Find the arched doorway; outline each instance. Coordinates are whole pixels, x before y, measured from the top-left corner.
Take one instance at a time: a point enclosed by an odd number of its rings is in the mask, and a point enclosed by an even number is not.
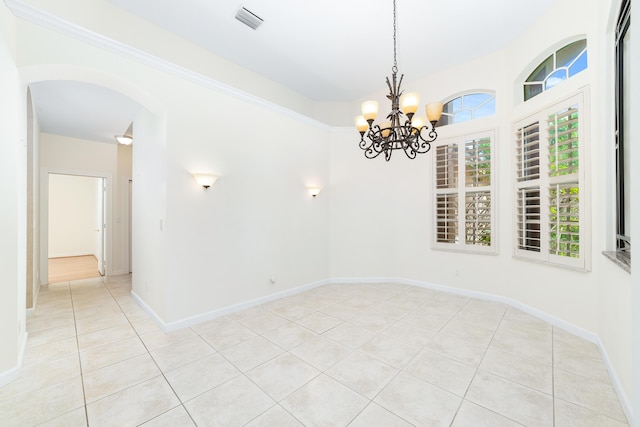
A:
[[[33,274],[27,285],[27,309],[34,306],[39,286],[47,283],[47,254],[48,210],[47,199],[44,195],[48,186],[48,172],[104,177],[108,188],[105,222],[105,256],[108,260],[104,270],[107,275],[128,274],[131,270],[131,246],[137,242],[130,236],[132,227],[130,222],[133,196],[131,183],[132,179],[131,162],[134,150],[129,147],[129,162],[128,169],[122,166],[121,158],[126,157],[126,147],[111,150],[115,161],[107,167],[105,158],[101,154],[104,150],[94,153],[95,162],[84,161],[75,149],[57,150],[53,159],[48,158],[43,168],[43,157],[49,154],[43,144],[69,147],[87,142],[83,150],[91,152],[91,144],[117,147],[114,135],[121,134],[141,115],[145,118],[139,125],[143,133],[163,136],[162,106],[153,98],[128,82],[103,72],[70,66],[47,66],[27,67],[21,70],[28,100],[34,105],[28,105],[29,127],[29,145],[34,152],[28,155],[33,168],[26,176],[33,193],[28,197],[33,217],[27,222],[28,238],[30,233],[32,245],[27,251],[34,256],[28,256],[27,271]],[[83,101],[96,105],[105,104],[113,106],[114,99],[125,99],[130,116],[128,120],[110,129],[100,126],[109,113],[97,113],[89,117],[80,118],[83,126],[77,126],[75,135],[73,127],[67,124],[65,132],[58,130],[43,132],[39,120],[38,108],[40,102],[50,102],[59,107],[60,103],[53,99],[41,98],[37,89],[57,87],[91,88]],[[93,130],[109,137],[109,141],[85,135],[77,129],[90,129],[92,125],[97,127]],[[139,111],[132,111],[131,105],[136,105]],[[54,125],[56,120],[64,120],[53,115]],[[53,91],[44,90],[45,97]],[[52,129],[50,122],[45,129]]]

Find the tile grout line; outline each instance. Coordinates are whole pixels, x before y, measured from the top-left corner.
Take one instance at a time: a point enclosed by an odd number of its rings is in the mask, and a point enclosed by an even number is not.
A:
[[[425,346],[417,346],[421,349],[407,362],[403,368],[399,369],[391,379],[376,394],[373,398],[369,399],[369,403],[349,421],[348,425],[351,425],[358,417],[361,414],[372,404],[378,405],[374,401],[384,390],[391,383],[402,373],[412,376],[408,373],[404,372],[404,369],[412,363],[420,354],[424,349]],[[393,326],[397,324],[402,320],[409,315],[409,311],[417,310],[418,309],[437,296],[439,292],[429,298],[423,303],[413,309],[406,309],[408,312],[404,314],[391,325],[378,332],[374,337],[367,341],[365,343],[370,341],[381,335],[387,337],[383,332]],[[411,425],[415,425],[398,414],[395,413],[384,407],[379,405],[381,408],[406,422]],[[386,362],[374,356],[370,355],[370,356],[384,364],[391,366]],[[362,347],[362,345],[358,348],[353,350],[352,354],[357,351]],[[407,295],[408,290],[400,294],[401,295]],[[387,302],[394,297],[390,297],[383,302]],[[343,385],[351,389],[348,385],[344,384]],[[338,379],[335,380],[343,384]],[[397,369],[394,365],[392,368]],[[354,389],[353,391],[357,393]]]
[[[80,355],[80,348],[78,334],[76,314],[76,308],[74,302],[73,294],[73,290],[71,285],[71,281],[69,281],[69,291],[74,322],[74,326],[76,338],[77,352],[78,360],[80,371],[80,376],[83,394],[84,406],[85,420],[88,426],[90,425],[88,417],[88,411],[86,395],[85,387],[84,382],[84,373],[82,365],[82,361]]]
[[[504,319],[508,311],[508,307],[505,307],[504,311],[497,326],[496,326],[484,352],[482,357],[478,363],[474,373],[469,384],[466,389],[459,406],[451,422],[450,427],[452,427],[459,412],[462,405],[466,400],[467,395],[475,378],[480,370],[480,366],[481,366],[492,343],[498,330]],[[504,418],[519,424],[521,424],[503,414],[495,412],[495,411],[489,408],[479,405],[480,406]],[[473,300],[471,298],[467,304]],[[474,404],[476,404],[475,402],[469,401]],[[461,309],[456,315],[460,313]]]
[[[119,301],[113,294],[110,287],[105,283],[105,286],[110,295],[118,306],[118,307],[126,318],[129,324],[144,347],[147,353],[174,394],[180,403],[178,406],[171,408],[166,411],[140,423],[143,424],[161,416],[173,410],[179,406],[181,406],[195,425],[197,426],[197,424],[190,413],[187,409],[182,400],[176,392],[174,388],[166,377],[165,373],[160,367],[148,348],[146,343],[142,339],[140,334],[135,327],[131,322],[129,318],[122,308]],[[130,388],[142,383],[139,383],[126,388]]]

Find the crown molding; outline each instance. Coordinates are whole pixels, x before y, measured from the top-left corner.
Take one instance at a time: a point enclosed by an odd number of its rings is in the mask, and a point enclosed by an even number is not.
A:
[[[16,17],[26,20],[35,24],[108,51],[116,53],[127,58],[181,78],[196,84],[265,108],[303,123],[326,130],[330,130],[331,126],[273,102],[246,92],[184,67],[98,33],[63,19],[50,13],[17,0],[4,0],[5,4]]]

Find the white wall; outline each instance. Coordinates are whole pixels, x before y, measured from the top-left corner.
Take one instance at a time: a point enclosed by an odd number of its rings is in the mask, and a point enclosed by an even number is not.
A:
[[[2,2],[0,6],[0,94],[0,115],[2,122],[0,129],[0,145],[2,152],[0,156],[0,218],[0,292],[0,368],[0,386],[17,377],[20,371],[20,356],[25,338],[26,262],[26,229],[24,225],[26,210],[22,202],[26,199],[25,170],[26,148],[24,143],[26,130],[26,94],[20,92],[20,82],[16,67],[15,20]]]
[[[49,229],[48,250],[49,258],[88,255],[96,255],[96,230],[100,223],[96,221],[96,214],[99,210],[97,202],[98,190],[96,182],[101,182],[102,178],[85,177],[81,176],[54,174],[49,174]]]
[[[132,280],[133,292],[138,296],[162,319],[167,319],[168,309],[167,273],[169,261],[166,255],[166,189],[167,185],[166,129],[166,122],[146,111],[142,111],[134,120],[135,140],[133,146],[133,199],[132,226],[133,246],[132,251],[133,273]]]

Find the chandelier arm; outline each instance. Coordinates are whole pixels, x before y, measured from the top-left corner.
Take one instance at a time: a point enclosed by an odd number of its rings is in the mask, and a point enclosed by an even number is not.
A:
[[[417,151],[413,149],[410,145],[406,145],[404,148],[404,151],[406,155],[409,159],[415,159],[416,157]]]
[[[364,152],[365,157],[369,159],[373,159],[379,156],[383,151],[378,145],[378,149],[376,149],[374,144],[370,144],[372,145],[367,149]]]
[[[386,150],[385,153],[385,159],[387,162],[390,161],[392,153],[392,150]]]

